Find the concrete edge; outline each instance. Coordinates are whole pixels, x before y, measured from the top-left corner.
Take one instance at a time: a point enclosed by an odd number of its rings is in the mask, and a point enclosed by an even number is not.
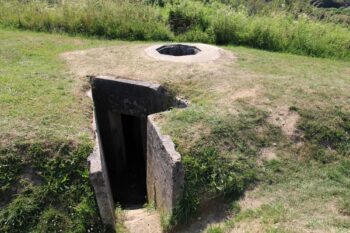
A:
[[[155,120],[156,117],[158,113],[156,113],[148,116],[149,122],[152,123],[153,126],[157,134],[157,135],[161,140],[165,149],[169,154],[175,163],[177,162],[181,162],[181,156],[175,149],[175,145],[169,135],[164,135],[160,132],[160,128],[157,124]]]
[[[151,125],[146,128],[152,128],[152,130],[155,134],[157,138],[161,141],[161,153],[163,162],[166,164],[169,170],[165,171],[168,176],[168,180],[167,185],[159,186],[157,187],[163,190],[156,191],[163,196],[163,201],[165,204],[165,206],[161,206],[160,211],[168,215],[172,213],[177,204],[181,199],[183,195],[184,181],[185,176],[183,167],[182,162],[182,158],[180,154],[176,151],[174,143],[169,135],[163,135],[160,130],[160,129],[155,120],[157,113],[148,116],[148,123]],[[163,194],[168,192],[170,193],[170,197]],[[171,190],[166,190],[166,187],[171,187]]]
[[[127,79],[120,76],[110,75],[93,75],[87,77],[90,78],[90,82],[91,84],[93,83],[95,79],[101,79],[117,81],[123,83],[141,86],[145,87],[150,88],[156,91],[158,91],[163,87],[159,84],[152,83],[150,82],[137,80]]]
[[[201,43],[165,43],[163,44],[156,44],[149,47],[144,50],[145,54],[148,56],[157,60],[172,62],[185,63],[197,63],[213,61],[218,59],[221,57],[223,49],[220,48],[215,46]],[[180,44],[185,45],[194,46],[201,50],[200,52],[194,55],[180,56],[172,56],[161,54],[157,51],[158,48],[165,45],[171,45],[173,44]]]
[[[93,187],[100,215],[102,221],[108,228],[115,229],[116,220],[114,204],[112,193],[110,187],[108,174],[106,172],[104,161],[103,155],[100,148],[101,144],[98,134],[98,130],[95,113],[93,113],[92,127],[95,139],[95,144],[92,152],[87,158],[89,169],[89,177],[91,184]]]

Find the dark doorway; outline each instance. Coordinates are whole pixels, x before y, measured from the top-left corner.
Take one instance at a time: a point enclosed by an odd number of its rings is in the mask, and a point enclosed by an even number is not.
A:
[[[141,205],[145,203],[147,198],[146,197],[147,193],[146,188],[146,153],[144,146],[144,140],[146,140],[145,136],[144,138],[146,128],[142,126],[146,123],[146,119],[142,119],[141,117],[137,117],[126,115],[121,116],[122,123],[124,140],[126,159],[126,165],[121,174],[115,181],[117,190],[113,192],[115,201],[123,205]]]
[[[115,203],[119,203],[123,207],[137,205],[143,205],[147,200],[146,177],[146,117],[139,117],[108,111],[108,122],[104,121],[100,129],[103,148],[113,197]]]

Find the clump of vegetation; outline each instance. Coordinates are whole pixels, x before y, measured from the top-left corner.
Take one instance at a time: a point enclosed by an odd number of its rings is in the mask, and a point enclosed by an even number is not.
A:
[[[224,231],[221,227],[217,226],[212,226],[208,229],[207,233],[224,233]]]
[[[76,146],[59,143],[50,145],[37,143],[30,145],[17,145],[10,149],[1,151],[1,157],[5,156],[16,155],[17,161],[12,163],[18,164],[18,171],[11,175],[18,180],[25,178],[19,178],[18,174],[22,174],[25,167],[30,166],[34,167],[32,173],[39,177],[42,181],[38,184],[33,181],[29,180],[25,181],[33,184],[24,186],[16,193],[10,194],[11,198],[5,202],[6,208],[1,209],[0,214],[0,232],[29,232],[33,231],[46,232],[104,232],[105,230],[98,216],[96,204],[94,197],[93,191],[89,183],[88,172],[86,166],[86,159],[92,150],[89,144]]]
[[[299,129],[303,131],[305,138],[310,145],[312,149],[310,155],[314,158],[320,161],[325,162],[330,162],[336,159],[338,155],[344,156],[348,156],[350,153],[350,114],[340,109],[334,109],[334,111],[325,111],[299,110],[303,120],[299,124]]]
[[[128,231],[124,224],[123,225],[124,218],[125,220],[125,215],[123,211],[123,210],[120,205],[117,205],[115,209],[116,223],[116,227],[115,231],[118,232],[123,233],[127,233]]]
[[[280,51],[320,57],[331,57],[349,59],[350,55],[350,32],[348,28],[338,24],[321,21],[312,17],[312,10],[304,11],[305,3],[299,5],[290,3],[285,6],[277,1],[269,3],[263,3],[257,0],[254,4],[244,3],[240,4],[234,1],[223,2],[217,1],[157,1],[133,2],[121,0],[95,1],[82,0],[78,3],[67,1],[53,3],[49,1],[25,1],[12,0],[10,1],[0,1],[3,11],[0,17],[0,24],[6,26],[39,31],[58,32],[66,32],[72,34],[79,34],[102,37],[110,39],[143,40],[171,40],[241,45],[274,51]],[[310,4],[307,8],[314,9]]]
[[[349,36],[349,30],[340,26],[325,23],[315,22],[305,19],[296,19],[282,15],[278,15],[273,17],[260,16],[248,17],[245,13],[237,12],[229,12],[225,11],[218,15],[213,22],[213,30],[216,43],[221,44],[232,44],[241,45],[274,51],[284,51],[299,54],[303,54],[321,57],[340,57],[345,58],[349,57],[349,47],[350,43]]]
[[[76,2],[66,1],[61,3],[51,4],[47,1],[4,1],[0,3],[3,11],[0,17],[1,24],[12,27],[27,29],[38,31],[55,32],[64,32],[72,34],[79,34],[91,36],[102,37],[110,39],[145,40],[172,40],[172,35],[166,26],[162,18],[155,9],[149,6],[140,4],[136,5],[132,4],[127,1],[117,0],[112,0],[108,1],[82,1]]]
[[[12,153],[4,149],[3,148],[1,152],[0,150],[0,162],[1,160],[0,169],[0,203],[5,201],[8,192],[10,192],[12,186],[13,189],[15,184],[18,181],[21,172],[21,170],[23,170],[24,165],[21,159],[16,153]]]
[[[210,27],[210,22],[209,15],[206,8],[199,2],[194,2],[184,1],[174,6],[173,5],[169,12],[168,21],[171,30],[177,35],[193,30],[205,31]]]

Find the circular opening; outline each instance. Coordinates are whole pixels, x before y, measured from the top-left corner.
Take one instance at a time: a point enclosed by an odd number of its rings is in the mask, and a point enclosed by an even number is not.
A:
[[[170,45],[165,45],[160,47],[156,49],[160,54],[174,56],[180,56],[195,55],[201,51],[201,50],[194,46],[185,45],[179,44],[172,44]]]

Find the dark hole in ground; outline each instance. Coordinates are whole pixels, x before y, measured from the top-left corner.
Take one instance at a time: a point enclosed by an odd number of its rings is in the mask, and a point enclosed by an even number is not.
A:
[[[194,46],[185,45],[179,44],[172,44],[170,45],[165,45],[158,48],[157,51],[161,54],[165,55],[178,56],[195,55],[201,51],[201,50]]]

